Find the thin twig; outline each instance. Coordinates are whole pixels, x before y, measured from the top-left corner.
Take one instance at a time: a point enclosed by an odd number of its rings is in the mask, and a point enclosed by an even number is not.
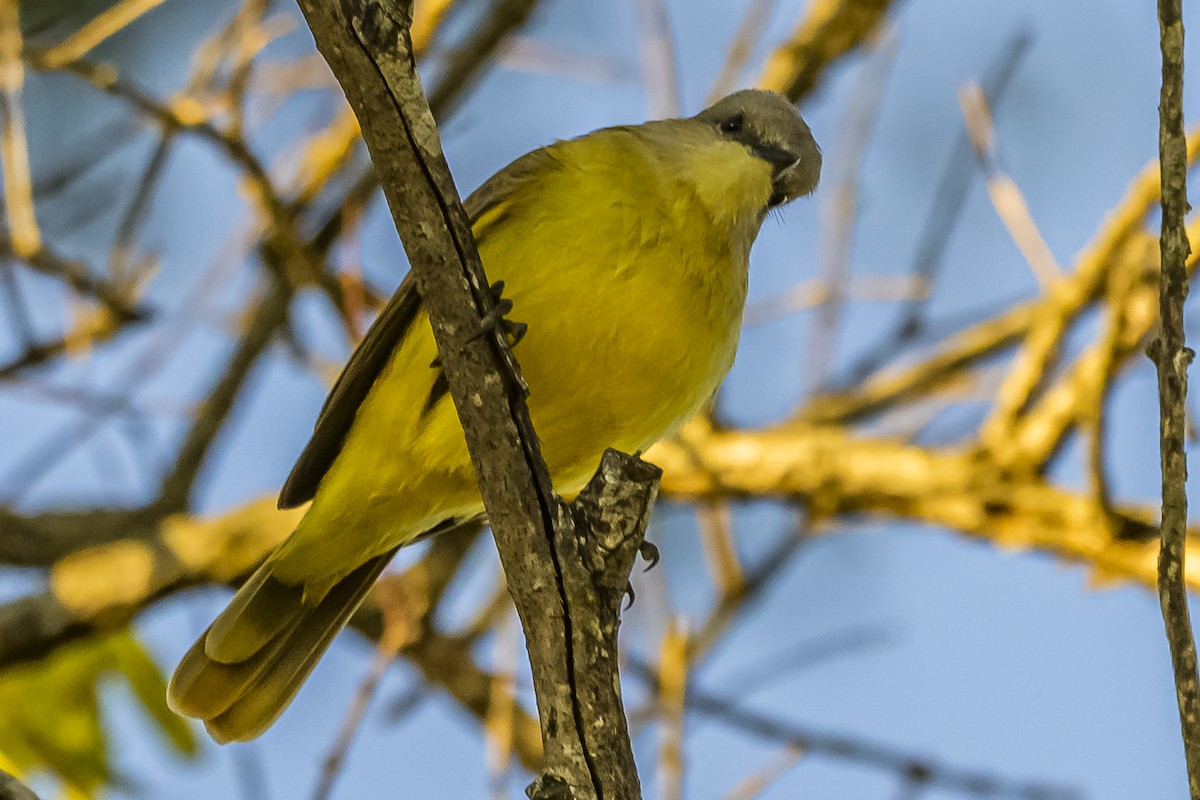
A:
[[[984,168],[988,193],[994,208],[1044,290],[1062,277],[1062,270],[1042,236],[1016,183],[1001,167],[995,131],[985,95],[980,84],[972,83],[960,88],[959,98],[968,134],[977,157]]]
[[[791,745],[784,745],[778,755],[763,767],[747,776],[736,785],[725,795],[724,800],[754,800],[790,771],[803,757],[806,751],[802,748]]]
[[[149,310],[137,304],[134,296],[135,284],[110,281],[92,274],[84,262],[67,258],[44,245],[24,259],[24,263],[35,271],[58,278],[68,284],[78,293],[94,298],[105,306],[118,321],[133,322],[146,320],[150,315]],[[0,250],[7,249],[10,243],[0,239]]]
[[[108,275],[117,287],[137,283],[140,276],[133,270],[135,241],[151,205],[150,201],[156,192],[175,141],[172,129],[162,129],[153,151],[142,172],[133,198],[123,213],[109,250]]]
[[[697,522],[708,571],[720,597],[740,593],[745,581],[744,571],[739,559],[733,528],[732,510],[730,501],[698,502],[696,512]]]
[[[235,238],[230,245],[220,251],[194,289],[180,305],[180,312],[165,322],[160,339],[149,346],[115,378],[114,385],[130,388],[127,396],[105,398],[105,402],[89,409],[87,415],[62,427],[56,434],[41,441],[29,456],[0,478],[4,493],[0,502],[13,502],[45,476],[63,457],[88,440],[114,416],[127,410],[132,403],[132,397],[150,377],[167,364],[170,358],[182,344],[186,335],[216,301],[225,282],[237,269],[245,252],[244,241]]]
[[[1186,230],[1188,157],[1183,120],[1184,42],[1182,0],[1158,0],[1162,61],[1159,140],[1162,216],[1160,238],[1161,267],[1160,284],[1161,331],[1150,352],[1158,367],[1162,485],[1161,548],[1158,567],[1159,596],[1172,660],[1191,798],[1200,800],[1200,679],[1197,674],[1197,654],[1189,615],[1184,577],[1188,502],[1186,490],[1185,401],[1187,394],[1187,368],[1195,354],[1185,346],[1183,305],[1189,289],[1186,263],[1191,252]]]
[[[8,318],[12,323],[12,330],[26,351],[36,346],[36,336],[32,320],[14,270],[11,259],[0,257],[0,284],[3,288],[4,302],[8,312]]]
[[[687,655],[689,638],[686,622],[676,617],[669,620],[659,648],[658,680],[656,686],[662,723],[662,738],[658,761],[659,795],[662,800],[683,800],[685,701],[689,677],[689,665]]]
[[[843,302],[863,303],[868,302],[891,303],[914,300],[927,300],[929,296],[926,285],[912,275],[871,275],[859,276],[849,275],[841,286],[835,286],[825,279],[817,278],[801,282],[772,297],[759,301],[747,304],[743,324],[750,327],[767,324],[794,313],[808,310],[831,301],[834,297],[840,297]]]
[[[63,41],[45,50],[44,57],[49,65],[56,66],[84,57],[93,49],[107,39],[124,29],[145,14],[161,5],[166,0],[122,0],[94,17]]]

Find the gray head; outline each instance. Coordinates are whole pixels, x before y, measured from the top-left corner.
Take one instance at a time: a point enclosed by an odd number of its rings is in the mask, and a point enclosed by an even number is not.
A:
[[[721,135],[745,145],[752,153],[768,162],[774,170],[774,192],[769,204],[774,207],[811,193],[818,184],[822,159],[820,150],[807,125],[791,103],[781,95],[767,90],[744,90],[729,95],[696,115],[694,119],[715,126]]]

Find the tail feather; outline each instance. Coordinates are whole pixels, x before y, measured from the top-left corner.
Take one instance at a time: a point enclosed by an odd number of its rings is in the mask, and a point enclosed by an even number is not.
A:
[[[287,707],[329,644],[347,622],[396,551],[392,550],[364,563],[332,587],[320,601],[310,606],[303,603],[303,591],[272,578],[268,561],[248,580],[228,607],[184,656],[168,688],[168,701],[176,712],[203,720],[213,738],[221,742],[250,740],[263,732]]]
[[[297,622],[296,610],[303,606],[304,586],[286,584],[273,577],[271,560],[259,567],[239,590],[229,604],[209,627],[204,637],[204,649],[206,657],[223,664],[237,664],[248,660],[285,635],[287,630]]]

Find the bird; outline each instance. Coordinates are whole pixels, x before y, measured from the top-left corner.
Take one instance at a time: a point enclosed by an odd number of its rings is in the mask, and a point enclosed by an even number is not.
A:
[[[488,280],[503,281],[504,298],[525,332],[514,348],[528,389],[528,408],[556,491],[567,498],[583,488],[607,447],[637,453],[676,431],[709,401],[734,361],[747,291],[750,250],[768,212],[817,189],[822,154],[806,122],[788,99],[774,92],[750,89],[733,93],[691,117],[604,128],[544,146],[518,158],[483,183],[464,203]],[[401,283],[341,371],[315,423],[314,431],[279,494],[280,509],[311,503],[295,530],[255,571],[182,659],[168,687],[168,703],[175,712],[201,720],[218,743],[258,737],[278,718],[399,547],[482,516],[482,501],[459,421],[447,390],[430,324],[410,272]]]

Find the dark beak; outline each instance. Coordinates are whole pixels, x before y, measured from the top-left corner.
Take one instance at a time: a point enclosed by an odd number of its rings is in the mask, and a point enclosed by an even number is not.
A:
[[[754,155],[762,159],[771,165],[776,190],[768,202],[769,207],[773,208],[780,205],[789,199],[784,183],[783,176],[800,161],[799,156],[785,149],[772,145],[755,145],[750,148]]]
[[[771,145],[755,145],[750,148],[753,154],[767,162],[772,166],[775,176],[778,177],[782,172],[795,165],[799,159],[798,155],[782,148]]]
[[[810,194],[816,187],[819,179],[822,160],[820,149],[806,128],[803,135],[794,141],[789,141],[787,149],[771,145],[760,145],[752,148],[754,154],[771,164],[773,169],[773,193],[768,202],[769,208],[775,208],[796,198]]]

